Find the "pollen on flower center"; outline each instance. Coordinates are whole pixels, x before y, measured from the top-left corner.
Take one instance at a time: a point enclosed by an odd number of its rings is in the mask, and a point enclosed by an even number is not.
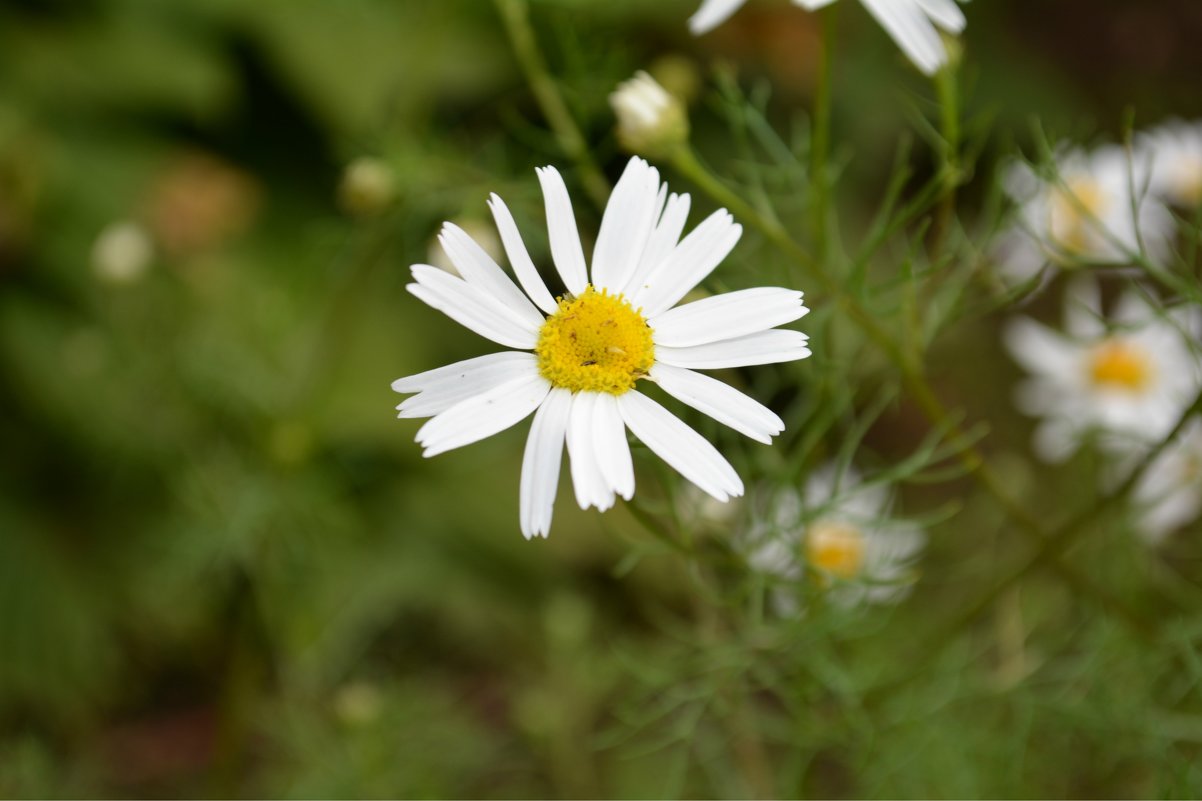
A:
[[[811,526],[807,532],[805,542],[807,561],[813,566],[825,572],[844,579],[851,579],[860,574],[863,568],[865,559],[865,542],[863,533],[856,527],[846,523],[831,521],[819,521]]]
[[[1095,348],[1090,358],[1089,370],[1092,381],[1099,386],[1138,392],[1146,389],[1153,377],[1153,367],[1147,353],[1141,348],[1128,342],[1112,339],[1102,343]]]
[[[557,310],[542,326],[535,351],[541,375],[556,386],[574,391],[604,392],[619,395],[633,388],[637,380],[646,376],[654,363],[654,348],[651,329],[642,316],[620,295],[611,295],[605,290],[598,292],[590,284],[581,295],[561,298]]]

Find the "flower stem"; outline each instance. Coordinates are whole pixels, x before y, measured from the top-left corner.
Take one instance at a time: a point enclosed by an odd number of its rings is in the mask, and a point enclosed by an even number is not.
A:
[[[831,186],[828,165],[832,125],[831,117],[832,112],[833,55],[834,51],[838,6],[830,6],[820,13],[822,24],[822,45],[815,90],[812,137],[811,144],[811,180],[814,191],[814,209],[813,234],[819,261],[825,261],[828,251],[828,222]]]
[[[561,149],[574,162],[580,173],[582,184],[592,200],[600,209],[604,209],[610,193],[609,183],[592,158],[587,142],[569,110],[549,70],[530,22],[527,0],[494,0],[522,70],[549,125]]]

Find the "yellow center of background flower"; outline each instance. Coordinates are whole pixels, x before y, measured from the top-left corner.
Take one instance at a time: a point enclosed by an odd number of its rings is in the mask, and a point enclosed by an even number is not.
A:
[[[611,296],[605,290],[598,292],[590,285],[578,296],[561,298],[557,311],[543,324],[535,351],[541,375],[555,386],[575,391],[606,392],[617,396],[633,388],[637,380],[646,376],[654,362],[654,348],[651,330],[642,316],[621,295]]]
[[[1090,226],[1097,225],[1105,204],[1105,194],[1096,181],[1088,178],[1067,181],[1065,187],[1055,191],[1051,201],[1051,222],[1053,238],[1057,244],[1075,253],[1082,253],[1088,246],[1087,235]]]
[[[865,541],[862,532],[856,527],[845,523],[829,521],[819,521],[811,526],[806,536],[806,558],[811,565],[825,572],[844,579],[850,579],[859,575],[863,568],[865,559]]]
[[[1090,377],[1097,386],[1116,388],[1136,392],[1146,389],[1152,380],[1153,374],[1152,364],[1144,350],[1130,343],[1119,340],[1108,340],[1095,348],[1090,359]]]

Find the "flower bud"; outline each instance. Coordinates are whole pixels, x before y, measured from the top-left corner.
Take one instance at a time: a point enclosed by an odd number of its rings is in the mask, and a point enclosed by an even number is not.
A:
[[[633,79],[623,82],[610,96],[610,102],[618,119],[617,134],[619,142],[628,152],[653,158],[664,157],[687,142],[689,130],[687,116],[683,103],[667,91],[646,72],[640,70]]]
[[[154,247],[149,236],[143,227],[136,223],[126,221],[111,224],[100,233],[92,246],[91,261],[94,272],[101,279],[112,284],[128,284],[136,282],[146,273],[154,257]]]
[[[338,192],[340,203],[346,212],[355,216],[371,216],[384,210],[395,198],[395,176],[390,166],[382,160],[371,157],[360,157],[348,164],[344,170]]]

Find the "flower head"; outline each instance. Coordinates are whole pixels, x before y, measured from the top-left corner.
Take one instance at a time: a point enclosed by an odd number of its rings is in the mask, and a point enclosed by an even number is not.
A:
[[[548,534],[565,441],[576,498],[581,508],[610,509],[617,496],[631,499],[636,482],[625,429],[690,481],[720,502],[743,493],[743,483],[725,458],[701,436],[636,387],[642,381],[654,382],[670,395],[755,440],[767,443],[785,427],[777,414],[732,387],[695,371],[790,361],[810,356],[805,334],[776,327],[803,317],[802,292],[780,288],[746,289],[676,306],[734,248],[742,229],[724,209],[716,212],[681,239],[690,205],[689,195],[669,194],[655,169],[637,157],[631,160],[607,203],[591,262],[587,267],[570,200],[561,175],[551,166],[537,171],[544,193],[552,258],[567,292],[555,298],[536,269],[506,205],[494,194],[489,204],[520,287],[463,230],[448,222],[440,240],[461,278],[429,265],[413,265],[409,292],[471,330],[513,350],[487,355],[395,381],[396,392],[417,394],[398,405],[399,417],[432,417],[416,434],[428,457],[484,439],[534,415],[526,447],[520,483],[521,529],[526,538]]]
[[[1173,120],[1139,137],[1137,145],[1150,170],[1150,189],[1153,194],[1179,206],[1192,208],[1202,204],[1202,121],[1190,123]]]
[[[919,70],[928,75],[935,74],[948,60],[948,53],[938,29],[954,34],[960,33],[966,25],[965,17],[954,0],[861,0],[862,4],[887,32]],[[690,29],[697,36],[718,26],[732,15],[744,4],[745,0],[704,0],[700,8],[689,20]],[[836,0],[793,0],[795,5],[813,11],[831,4]]]
[[[1136,485],[1133,495],[1138,509],[1137,526],[1140,534],[1149,542],[1154,544],[1163,540],[1176,529],[1196,519],[1202,511],[1202,418],[1195,417],[1147,468]]]
[[[1076,149],[1059,155],[1050,179],[1037,174],[1024,163],[1013,164],[1004,180],[1006,191],[1019,206],[1017,223],[1003,237],[999,253],[1001,270],[1010,280],[1023,281],[1034,277],[1046,264],[1069,265],[1079,261],[1100,264],[1127,264],[1143,252],[1155,258],[1165,254],[1173,232],[1173,218],[1162,204],[1147,195],[1148,176],[1145,162],[1137,158],[1134,162],[1122,148],[1107,145],[1089,154]]]
[[[1192,344],[1202,332],[1202,318],[1197,309],[1160,310],[1141,293],[1131,289],[1121,297],[1109,322],[1102,314],[1097,285],[1086,278],[1071,284],[1066,303],[1066,333],[1057,332],[1029,318],[1013,319],[1004,331],[1004,341],[1012,356],[1033,375],[1018,388],[1015,401],[1023,412],[1044,418],[1035,434],[1035,451],[1046,461],[1059,461],[1072,454],[1083,434],[1093,431],[1103,434],[1102,444],[1113,450],[1123,450],[1159,439],[1168,433],[1202,386],[1202,363]]]
[[[891,492],[887,484],[863,484],[854,469],[840,472],[832,464],[811,475],[801,493],[791,487],[781,491],[772,499],[767,517],[769,525],[760,525],[753,533],[753,550],[749,559],[752,567],[777,578],[796,580],[809,573],[836,603],[847,607],[861,602],[878,603],[897,602],[907,594],[913,579],[913,562],[925,544],[926,535],[915,523],[890,519]],[[791,609],[796,603],[789,595],[778,593],[779,605]]]

